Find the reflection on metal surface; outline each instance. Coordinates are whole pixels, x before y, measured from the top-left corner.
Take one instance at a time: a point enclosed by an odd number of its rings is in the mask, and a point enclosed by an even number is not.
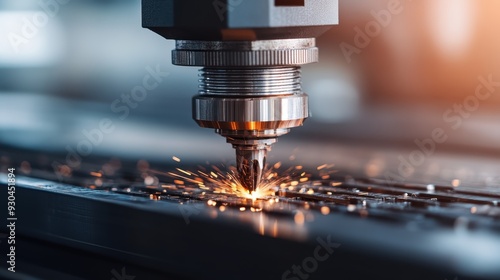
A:
[[[81,171],[71,170],[64,166],[59,168],[66,181],[75,182],[93,190],[98,190],[159,201],[170,202],[193,206],[201,204],[214,209],[209,217],[217,218],[222,215],[253,223],[258,233],[272,236],[300,235],[300,226],[314,220],[316,216],[334,215],[338,213],[353,215],[366,219],[373,219],[414,228],[442,227],[454,230],[459,219],[468,218],[466,229],[477,228],[499,231],[500,208],[498,204],[500,194],[492,192],[475,190],[459,184],[458,180],[451,182],[449,186],[434,184],[414,184],[396,183],[375,179],[356,179],[335,175],[331,165],[320,165],[312,172],[306,172],[303,166],[297,165],[287,169],[279,162],[266,170],[263,183],[252,195],[239,183],[235,167],[229,167],[226,172],[222,166],[201,167],[196,171],[189,171],[179,168],[174,172],[161,172],[150,169],[146,161],[140,161],[130,180],[124,178],[120,163],[115,160],[104,164],[101,169]],[[181,160],[175,156],[176,163]],[[137,177],[143,178],[139,183]]]
[[[82,191],[97,191],[134,197],[140,197],[159,202],[176,203],[190,207],[202,206],[210,209],[205,217],[216,219],[220,217],[231,217],[254,224],[257,233],[274,236],[286,236],[293,233],[299,239],[301,234],[306,234],[307,224],[319,217],[340,214],[357,216],[360,218],[380,221],[411,228],[444,228],[461,231],[475,229],[481,229],[500,232],[500,209],[499,204],[500,194],[489,190],[468,188],[465,182],[455,179],[449,185],[401,183],[375,179],[354,178],[336,175],[332,165],[324,164],[309,170],[300,165],[292,166],[287,169],[280,161],[266,169],[263,182],[254,193],[249,193],[242,185],[236,175],[236,167],[219,167],[215,166],[199,167],[197,171],[189,171],[178,167],[175,172],[160,172],[152,169],[147,161],[141,160],[134,169],[126,169],[119,160],[113,159],[99,166],[72,169],[64,165],[57,166],[55,176],[53,171],[42,171],[34,162],[22,161],[20,172],[36,177],[54,180],[56,174],[62,182],[84,187]],[[48,190],[57,186],[41,186]],[[172,157],[175,162],[182,161],[177,157]],[[3,162],[8,162],[8,157],[3,157]],[[467,224],[460,223],[467,218]]]
[[[354,178],[330,172],[334,166],[326,164],[311,169],[306,165],[278,163],[272,167],[279,176],[289,165],[298,176],[287,179],[286,184],[270,188],[268,195],[242,197],[228,190],[223,192],[217,181],[227,173],[226,168],[213,169],[206,166],[204,171],[214,182],[204,178],[203,183],[191,177],[194,182],[181,178],[172,178],[170,174],[153,170],[160,169],[154,163],[143,160],[136,163],[122,162],[116,159],[83,165],[77,169],[59,165],[54,175],[54,166],[41,168],[38,159],[23,162],[24,169],[19,169],[19,186],[27,204],[37,209],[23,230],[27,233],[42,233],[46,236],[59,236],[64,240],[75,240],[100,247],[139,253],[151,246],[143,244],[160,244],[171,254],[167,256],[152,251],[147,253],[159,260],[163,257],[169,261],[183,258],[184,249],[169,251],[172,246],[178,248],[208,244],[205,240],[197,240],[201,231],[203,236],[220,240],[209,251],[219,248],[228,238],[232,240],[226,252],[258,255],[262,249],[254,245],[265,242],[272,247],[266,254],[271,257],[274,252],[282,252],[283,248],[295,248],[309,244],[315,246],[316,237],[330,235],[359,256],[369,252],[388,254],[391,258],[446,269],[450,271],[498,276],[500,272],[494,262],[500,258],[498,251],[499,245],[500,193],[496,190],[468,188],[469,182],[459,177],[460,184],[449,180],[447,185],[437,183],[431,184],[397,183],[374,179]],[[126,243],[116,243],[115,239],[94,235],[92,232],[114,232],[126,239]],[[186,175],[194,173],[192,166],[183,166],[174,172]],[[155,230],[147,231],[146,239],[135,238],[152,225]],[[7,157],[0,157],[0,164],[12,164]],[[174,163],[183,162],[177,157],[172,157]],[[27,171],[32,178],[21,177]],[[286,265],[293,263],[294,259],[286,261]],[[233,251],[234,244],[238,244],[237,250]],[[446,260],[452,260],[453,264],[448,265]],[[287,244],[275,250],[279,244]]]

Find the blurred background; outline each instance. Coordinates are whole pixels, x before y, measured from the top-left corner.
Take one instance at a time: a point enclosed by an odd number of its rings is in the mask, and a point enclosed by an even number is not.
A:
[[[500,21],[497,13],[500,3],[494,0],[455,0],[387,1],[340,0],[340,23],[317,40],[320,50],[320,63],[303,67],[303,88],[310,96],[311,117],[304,126],[279,139],[271,154],[271,163],[292,157],[310,167],[332,162],[340,169],[356,175],[383,178],[388,170],[398,170],[403,158],[409,160],[411,152],[419,149],[415,141],[431,138],[435,129],[442,129],[448,137],[444,143],[435,143],[435,151],[429,154],[404,176],[403,180],[437,180],[448,182],[458,179],[492,187],[500,185],[500,86],[493,83],[500,80]],[[143,159],[171,163],[174,155],[191,162],[233,160],[234,153],[230,145],[212,131],[199,128],[191,118],[191,98],[198,90],[197,69],[172,66],[170,60],[174,42],[166,40],[141,26],[140,0],[123,0],[51,1],[0,1],[0,156],[23,150],[14,160],[25,161],[30,153],[41,154],[48,164],[54,154],[70,163],[79,148],[82,162],[94,156],[136,160]],[[151,83],[157,82],[157,86],[140,96],[140,101],[127,99],[152,71],[162,72]],[[81,144],[88,139],[86,135],[100,128],[103,119],[110,130],[90,146]],[[475,96],[477,88],[488,97],[481,100]],[[495,81],[487,86],[481,80]],[[3,156],[2,161],[13,160]]]

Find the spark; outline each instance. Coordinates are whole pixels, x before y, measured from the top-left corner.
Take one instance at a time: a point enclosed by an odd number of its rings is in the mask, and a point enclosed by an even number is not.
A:
[[[174,185],[168,188],[176,189],[180,185],[198,188],[212,194],[219,194],[230,195],[245,199],[249,199],[253,202],[260,200],[265,200],[273,203],[280,191],[294,191],[296,187],[311,180],[312,175],[304,171],[304,167],[300,165],[296,165],[292,166],[287,169],[282,168],[282,162],[278,162],[272,165],[266,166],[260,183],[254,191],[250,191],[244,187],[237,170],[236,166],[226,166],[222,164],[218,166],[214,165],[198,166],[197,170],[188,170],[177,168],[171,172],[163,172],[155,170],[149,170],[150,172],[166,176],[172,178]],[[324,164],[317,167],[317,169],[324,173],[329,168],[334,165]],[[314,194],[314,189],[310,188],[312,186],[307,186],[301,190],[302,193]],[[321,185],[321,182],[312,181],[311,185]],[[211,206],[218,204],[211,200],[207,204]],[[166,186],[162,185],[163,189]]]
[[[318,165],[317,170],[321,170],[327,167],[327,164],[324,164],[319,166]]]
[[[181,159],[175,156],[173,156],[172,159],[177,162],[181,162]]]
[[[102,173],[98,172],[90,172],[90,175],[96,177],[102,177]]]
[[[218,194],[223,194],[234,195],[238,197],[250,199],[254,201],[275,196],[277,191],[281,188],[283,189],[293,185],[297,185],[301,182],[305,182],[309,180],[309,175],[304,172],[297,174],[295,170],[301,170],[302,166],[299,167],[295,166],[283,171],[279,170],[282,164],[279,162],[264,170],[263,179],[257,187],[255,191],[251,192],[245,188],[242,182],[235,166],[230,166],[227,168],[223,165],[221,167],[213,165],[206,167],[199,166],[197,171],[190,171],[179,168],[176,168],[176,171],[167,173],[151,170],[152,172],[165,175],[174,179],[173,182],[178,185],[184,185],[189,182],[196,185],[200,188]]]
[[[214,206],[214,208],[217,204],[218,203],[212,200],[208,200],[207,203],[207,205],[212,206]]]
[[[189,176],[192,174],[190,172],[183,170],[179,168],[176,168],[177,171],[178,169],[178,171],[187,175]]]

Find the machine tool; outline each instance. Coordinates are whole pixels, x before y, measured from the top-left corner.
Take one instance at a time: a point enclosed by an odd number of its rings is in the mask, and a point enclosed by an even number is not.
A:
[[[216,133],[223,135],[236,151],[236,164],[241,184],[251,192],[259,185],[266,162],[267,153],[280,135],[288,133],[291,128],[300,126],[309,115],[308,108],[308,96],[302,92],[300,66],[318,61],[318,50],[315,46],[315,38],[338,23],[338,1],[324,0],[208,0],[204,1],[192,0],[142,0],[143,27],[148,28],[166,38],[176,40],[176,48],[172,53],[172,61],[174,65],[203,67],[200,72],[200,93],[193,97],[193,118],[202,127],[215,129]]]
[[[309,115],[308,98],[301,88],[301,65],[319,61],[315,38],[338,22],[338,0],[142,0],[143,26],[177,43],[171,57],[175,65],[200,67],[200,92],[193,99],[193,118],[202,127],[213,129],[234,146],[242,192],[229,192],[234,174],[215,165],[200,165],[198,148],[190,159],[173,157],[173,162],[164,162],[165,155],[157,152],[174,131],[184,139],[199,135],[185,130],[180,120],[166,134],[151,134],[166,123],[155,123],[159,114],[164,120],[183,112],[164,110],[157,94],[141,104],[127,120],[114,119],[117,130],[91,153],[74,166],[68,160],[65,141],[54,141],[84,129],[93,122],[113,117],[106,102],[74,99],[75,91],[87,94],[89,87],[70,86],[61,77],[60,86],[71,99],[38,99],[15,92],[1,99],[0,103],[14,109],[0,126],[0,198],[4,214],[0,234],[0,279],[126,279],[131,280],[184,279],[428,279],[432,280],[453,279],[500,280],[500,168],[497,155],[500,148],[484,146],[476,125],[463,130],[466,139],[477,138],[477,148],[470,154],[464,153],[468,146],[456,144],[457,134],[451,134],[446,144],[436,144],[419,165],[402,167],[401,161],[425,151],[415,150],[413,134],[397,137],[408,132],[384,120],[407,115],[385,113],[406,110],[393,104],[381,107],[371,103],[352,121],[334,124],[317,122],[309,141],[301,141],[296,161],[277,163],[263,173],[267,154],[278,137],[301,125]],[[135,34],[122,26],[123,22],[131,23],[130,14],[140,17],[136,1],[73,1],[62,14],[73,47],[67,55],[86,62],[82,49],[95,49],[88,64],[100,79],[123,85],[128,81],[99,77],[112,71],[95,72],[96,53],[105,56],[111,51],[100,44],[107,43],[118,49],[133,39],[140,43],[121,53],[136,60],[135,54],[151,44],[143,37],[160,38],[135,23]],[[317,70],[329,78],[318,77],[318,88],[332,89],[338,81],[329,66]],[[123,27],[123,40],[90,41]],[[110,29],[100,30],[116,7],[123,7],[115,16],[121,15]],[[186,84],[166,82],[156,90],[184,91]],[[63,70],[77,76],[81,74],[74,61],[64,61]],[[177,139],[169,140],[181,154],[194,142],[182,142]],[[24,85],[27,81],[9,73],[3,80]],[[411,91],[414,83],[391,76],[390,81],[404,84]],[[330,47],[342,40],[342,30],[335,30]],[[25,70],[28,75],[45,71],[52,80],[53,72],[38,68]],[[397,124],[425,126],[426,118],[421,122],[406,120]],[[140,66],[149,58],[157,64],[156,54],[138,59]],[[12,101],[14,95],[25,104],[17,109]],[[103,9],[101,21],[88,17]],[[134,149],[136,142],[152,149]],[[324,104],[345,103],[332,98],[328,103],[321,99]],[[342,137],[346,127],[356,132]],[[440,111],[434,124],[443,124]],[[426,60],[416,60],[418,65],[431,64]],[[325,93],[342,92],[343,86]],[[368,93],[378,93],[379,88],[369,88]],[[40,142],[54,142],[49,149]],[[79,26],[86,18],[92,25]],[[105,90],[96,90],[96,95],[104,95]],[[141,135],[135,139],[126,139],[131,135]],[[6,269],[15,266],[15,274]],[[383,136],[389,129],[395,133]],[[107,114],[98,114],[101,107]],[[96,43],[82,46],[80,42]],[[271,172],[275,180],[268,179]]]

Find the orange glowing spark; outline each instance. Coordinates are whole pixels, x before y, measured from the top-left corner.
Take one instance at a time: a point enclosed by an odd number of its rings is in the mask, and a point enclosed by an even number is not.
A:
[[[191,183],[196,185],[200,188],[218,194],[227,194],[249,199],[255,200],[264,198],[274,196],[280,188],[284,189],[291,185],[298,185],[299,181],[304,182],[309,181],[308,176],[304,171],[299,175],[294,172],[303,168],[292,167],[282,172],[277,170],[281,167],[280,161],[269,168],[264,169],[263,179],[255,191],[249,192],[244,186],[241,181],[238,173],[236,167],[232,166],[228,168],[212,165],[208,168],[200,166],[197,171],[187,171],[176,167],[176,172],[168,172],[166,173],[150,170],[156,173],[166,175],[174,179],[174,183],[178,185],[183,185],[186,183]],[[227,170],[222,172],[221,168]]]
[[[173,178],[174,185],[168,188],[177,189],[175,185],[192,186],[196,187],[209,193],[216,194],[233,195],[242,198],[250,199],[253,201],[260,199],[265,199],[272,203],[279,190],[287,191],[288,190],[293,191],[302,183],[310,182],[311,175],[302,170],[304,167],[300,165],[293,166],[285,170],[278,170],[282,167],[282,162],[278,162],[265,168],[261,181],[255,191],[251,192],[245,188],[240,179],[240,175],[235,166],[228,166],[222,165],[219,167],[214,165],[202,166],[198,166],[198,170],[194,171],[190,171],[179,168],[174,172],[165,172],[150,170],[149,171],[154,173],[164,175]],[[334,165],[324,164],[316,168],[321,171],[319,176],[325,178],[327,174],[334,173],[327,170],[322,170],[331,168]],[[314,190],[306,186],[301,187],[300,192],[305,193],[314,193]],[[314,181],[309,184],[314,186],[321,185],[321,182]],[[213,201],[209,201],[207,205],[214,206],[218,205]],[[206,194],[203,191],[202,195]],[[336,184],[331,185],[336,186]]]
[[[96,172],[90,172],[90,175],[96,177],[102,177],[102,173]]]
[[[324,164],[319,166],[318,165],[317,170],[321,170],[327,167],[327,164]]]
[[[177,171],[178,169],[178,171],[183,173],[189,176],[191,175],[191,173],[187,171],[183,170],[179,168],[176,168]]]

